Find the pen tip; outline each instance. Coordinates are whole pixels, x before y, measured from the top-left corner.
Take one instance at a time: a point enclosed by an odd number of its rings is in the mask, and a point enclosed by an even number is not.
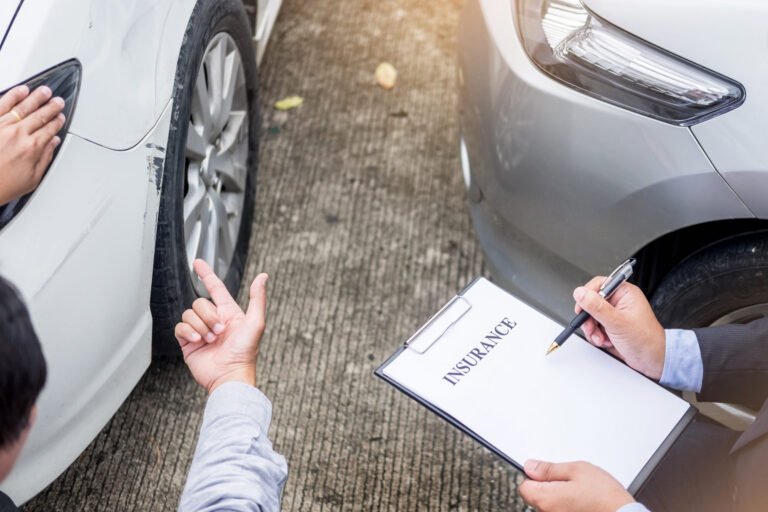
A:
[[[548,355],[559,348],[560,346],[555,342],[553,342],[549,347],[547,350],[545,355]]]

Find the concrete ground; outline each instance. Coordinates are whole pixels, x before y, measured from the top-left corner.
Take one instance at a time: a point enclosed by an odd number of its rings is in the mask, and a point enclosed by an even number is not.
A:
[[[282,505],[288,511],[329,510],[523,510],[515,491],[516,472],[480,446],[372,375],[373,369],[397,348],[426,318],[484,268],[465,203],[458,154],[455,46],[460,0],[324,0],[320,2],[285,0],[262,69],[263,137],[255,223],[246,282],[262,270],[271,274],[268,328],[260,360],[260,386],[275,404],[270,436],[277,450],[286,456],[291,470]],[[110,423],[64,475],[24,508],[28,511],[174,510],[192,457],[205,400],[181,362],[155,362]],[[373,70],[386,59],[399,70],[398,86],[389,93],[373,84]],[[294,93],[305,97],[304,105],[285,114],[271,108],[276,100]]]

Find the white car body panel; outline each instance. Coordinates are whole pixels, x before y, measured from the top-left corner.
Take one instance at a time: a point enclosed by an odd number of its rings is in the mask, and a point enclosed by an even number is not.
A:
[[[7,276],[18,286],[26,300],[48,364],[48,381],[39,401],[39,416],[19,463],[3,486],[18,504],[26,500],[58,476],[81,453],[126,398],[151,361],[151,319],[149,307],[155,227],[159,203],[158,182],[170,120],[170,105],[148,138],[128,152],[115,152],[69,134],[61,152],[28,205],[0,234],[0,274]]]
[[[0,3],[0,39],[1,41],[6,32],[15,14],[19,4],[19,0],[14,1],[8,0]]]
[[[0,233],[0,273],[18,286],[28,306],[48,364],[48,380],[40,398],[37,421],[16,467],[0,487],[20,505],[53,481],[89,444],[125,400],[150,363],[152,323],[149,304],[162,173],[172,110],[171,101],[179,50],[195,0],[124,0],[106,3],[99,0],[74,0],[65,4],[51,0],[25,0],[0,50],[0,92],[74,57],[82,63],[81,88],[69,132],[48,173],[23,210]],[[280,0],[260,4],[257,47],[261,56],[280,6]],[[16,11],[18,2],[4,2],[0,9],[0,40]]]
[[[660,0],[631,0],[620,2],[608,0],[585,0],[586,4],[596,13],[626,30],[661,47],[740,82],[746,88],[746,101],[739,108],[693,127],[692,131],[718,171],[757,217],[768,218],[768,147],[764,140],[768,131],[768,96],[765,92],[768,85],[768,67],[765,63],[768,38],[768,3],[749,0],[737,0],[725,2],[707,2],[704,9],[700,0],[684,0],[672,2]]]
[[[81,61],[83,72],[80,95],[70,132],[109,148],[126,149],[136,145],[148,132],[171,97],[179,50],[188,19],[195,2],[191,0],[158,1],[152,0],[138,0],[106,3],[98,0],[71,2],[64,8],[55,0],[38,0],[24,4],[0,53],[0,69],[15,71],[0,76],[0,91],[74,56]],[[57,44],[50,44],[53,36]]]

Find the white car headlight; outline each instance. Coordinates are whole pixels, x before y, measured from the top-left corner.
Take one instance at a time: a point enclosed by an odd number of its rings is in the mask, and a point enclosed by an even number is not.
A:
[[[555,79],[584,93],[620,107],[666,122],[681,126],[690,126],[738,107],[744,100],[745,92],[741,84],[652,45],[597,17],[578,0],[517,0],[519,30],[525,50],[536,65]]]

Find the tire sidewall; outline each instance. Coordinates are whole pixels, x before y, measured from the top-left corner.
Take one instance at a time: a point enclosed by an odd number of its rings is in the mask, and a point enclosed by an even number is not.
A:
[[[665,328],[687,328],[708,326],[725,315],[741,308],[768,301],[768,234],[740,237],[711,247],[689,258],[673,269],[654,293],[651,302],[659,320]]]

